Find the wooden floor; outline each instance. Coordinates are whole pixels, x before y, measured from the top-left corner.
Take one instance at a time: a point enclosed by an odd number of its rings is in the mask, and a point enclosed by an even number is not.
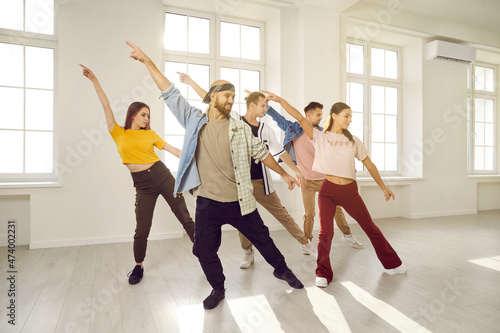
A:
[[[0,332],[273,332],[448,332],[500,332],[500,210],[482,212],[476,215],[409,220],[401,218],[381,219],[376,222],[409,269],[408,275],[389,276],[385,274],[366,236],[357,225],[352,225],[352,231],[366,248],[358,251],[342,241],[337,229],[332,248],[332,262],[335,273],[334,281],[325,289],[315,287],[315,264],[309,256],[302,255],[295,240],[285,231],[272,232],[273,239],[286,258],[288,265],[305,285],[304,290],[293,290],[284,282],[273,277],[271,268],[260,255],[256,255],[256,264],[247,270],[240,269],[238,263],[243,258],[235,230],[224,232],[220,254],[226,277],[226,298],[215,310],[205,311],[201,303],[211,290],[197,260],[191,253],[189,238],[149,242],[144,277],[139,285],[128,286],[126,275],[133,268],[132,243],[128,243],[33,250],[18,246],[16,254],[16,327],[8,324],[9,285],[7,270],[7,248],[0,248]]]

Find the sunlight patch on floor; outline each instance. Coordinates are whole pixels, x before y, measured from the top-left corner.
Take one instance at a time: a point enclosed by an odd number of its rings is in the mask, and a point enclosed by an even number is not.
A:
[[[352,295],[356,300],[383,319],[391,325],[402,332],[417,332],[421,333],[430,331],[388,304],[374,297],[360,287],[349,281],[341,282],[341,283]]]
[[[481,258],[470,260],[468,260],[469,262],[488,268],[498,271],[500,271],[500,256],[493,256],[491,257]]]

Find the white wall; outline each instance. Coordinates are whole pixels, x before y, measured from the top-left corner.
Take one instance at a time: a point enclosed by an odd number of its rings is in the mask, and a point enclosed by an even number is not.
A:
[[[103,127],[103,112],[90,82],[82,76],[78,63],[91,67],[99,77],[117,115],[118,122],[122,124],[127,106],[132,100],[142,100],[152,107],[152,128],[161,133],[163,124],[162,102],[144,67],[128,57],[129,48],[124,42],[129,39],[145,50],[158,65],[162,59],[163,21],[163,5],[161,0],[107,0],[75,0],[59,5],[58,82],[57,114],[60,170],[62,183],[61,187],[9,188],[0,189],[0,219],[7,215],[29,222],[30,230],[25,232],[33,248],[126,241],[131,241],[135,223],[133,206],[135,193],[128,170],[122,165],[114,143]],[[433,138],[436,129],[444,131],[437,137],[446,136],[428,156],[424,154],[423,179],[401,183],[389,182],[397,197],[396,201],[387,203],[382,200],[382,192],[371,182],[360,182],[360,191],[374,218],[395,216],[418,217],[448,214],[472,213],[479,209],[500,209],[498,183],[482,182],[479,186],[475,180],[466,177],[465,122],[443,118],[444,112],[463,101],[465,94],[464,67],[424,61],[422,65],[422,100],[415,101],[422,109],[422,141]],[[299,109],[308,101],[317,100],[325,104],[325,114],[332,103],[342,98],[341,85],[340,43],[343,38],[339,12],[310,7],[292,8],[268,8],[238,1],[224,2],[232,7],[225,7],[225,15],[267,22],[266,88],[277,91]],[[150,238],[180,237],[183,231],[163,199],[159,199]],[[493,38],[473,29],[460,28],[440,22],[436,34],[476,42],[492,42]],[[283,203],[301,225],[302,205],[299,190],[288,192],[282,182],[275,187]],[[405,13],[389,22],[399,28],[427,31],[436,25],[430,19],[422,20]],[[165,2],[170,6],[191,7],[200,11],[221,12],[212,2],[197,0],[188,2],[174,0]],[[370,8],[353,8],[348,15],[370,20]],[[265,222],[273,229],[280,227],[276,221],[263,211]],[[194,216],[194,199],[186,194],[189,209]],[[416,51],[421,45],[412,44]],[[417,62],[421,55],[413,57]]]
[[[26,195],[12,196],[7,195],[3,196],[0,196],[0,247],[7,246],[10,237],[11,242],[14,241],[16,245],[25,245],[29,244],[30,226],[30,198]],[[15,221],[14,227],[8,227],[8,221]]]

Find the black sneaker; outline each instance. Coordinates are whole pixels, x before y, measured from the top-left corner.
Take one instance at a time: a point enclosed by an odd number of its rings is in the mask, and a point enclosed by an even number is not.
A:
[[[225,297],[225,290],[217,290],[213,289],[211,293],[203,302],[204,308],[209,310],[214,308],[218,306],[218,305]]]
[[[302,289],[304,286],[300,281],[288,267],[285,272],[281,274],[279,273],[275,270],[272,274],[277,278],[286,281],[290,286],[296,289]]]
[[[136,265],[132,271],[128,273],[129,280],[129,284],[134,285],[140,282],[143,276],[144,269],[140,265]]]

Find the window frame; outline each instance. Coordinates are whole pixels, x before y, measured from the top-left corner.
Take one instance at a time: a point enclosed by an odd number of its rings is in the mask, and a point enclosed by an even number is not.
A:
[[[186,51],[182,51],[166,50],[163,44],[161,72],[165,73],[165,62],[174,62],[205,65],[209,66],[209,82],[211,83],[220,78],[220,67],[228,67],[243,70],[260,71],[260,88],[265,81],[265,62],[265,22],[253,21],[190,10],[164,6],[164,13],[168,13],[204,18],[210,20],[209,25],[211,29],[209,47],[210,47],[209,54],[205,54]],[[243,25],[248,25],[260,28],[260,60],[255,60],[220,56],[220,26],[221,22],[225,22]],[[173,136],[183,136],[178,134],[170,134],[164,129],[162,137]],[[161,160],[166,161],[166,152],[161,151]],[[163,29],[165,29],[165,14],[163,16]],[[172,170],[173,175],[177,173],[177,170]],[[164,117],[162,121],[164,125]],[[162,42],[165,42],[163,37]]]
[[[252,64],[257,65],[265,65],[265,23],[261,22],[251,21],[237,18],[233,18],[225,16],[216,16],[216,42],[216,59],[219,61],[224,61],[243,64],[244,65],[248,65]],[[220,38],[221,32],[221,22],[225,22],[230,23],[255,27],[258,27],[260,32],[260,60],[246,59],[233,57],[221,56],[220,51],[220,46],[221,42]]]
[[[0,43],[10,44],[23,46],[24,83],[22,87],[2,86],[10,89],[10,87],[23,89],[23,129],[3,129],[6,130],[19,131],[23,132],[23,173],[0,173],[0,182],[6,185],[14,183],[33,183],[33,184],[50,182],[51,183],[59,182],[59,132],[58,123],[59,109],[58,104],[59,96],[59,92],[58,88],[59,84],[59,70],[58,66],[59,62],[59,47],[58,42],[59,28],[58,19],[59,5],[57,1],[54,1],[54,34],[51,35],[42,33],[30,32],[0,28]],[[25,69],[26,63],[26,47],[48,48],[53,50],[53,86],[52,90],[53,94],[53,119],[52,130],[28,130],[25,128],[26,120],[26,89],[32,89],[26,87],[26,73]],[[26,132],[52,132],[53,139],[52,142],[52,172],[48,173],[27,173],[24,171],[26,166]],[[23,26],[25,30],[25,8],[26,2],[23,0]],[[42,89],[34,88],[38,90],[50,90],[48,89]]]
[[[386,87],[396,88],[398,93],[397,98],[398,98],[397,105],[398,109],[397,116],[397,169],[392,171],[379,170],[381,176],[388,177],[395,177],[402,176],[402,163],[401,159],[402,153],[402,135],[401,131],[402,125],[402,66],[402,48],[400,47],[372,42],[355,40],[348,38],[345,42],[347,51],[347,44],[363,45],[363,56],[364,64],[363,68],[364,74],[348,73],[347,60],[345,62],[345,75],[344,92],[345,100],[347,100],[347,84],[352,82],[354,83],[363,84],[364,99],[363,108],[363,142],[367,149],[370,157],[372,149],[372,140],[371,136],[373,131],[372,127],[371,106],[371,86],[374,85]],[[377,48],[397,52],[398,69],[397,70],[397,79],[390,79],[371,75],[371,48]],[[369,172],[363,165],[363,169],[357,171],[358,175],[362,177],[369,177]],[[342,55],[347,58],[346,52]]]
[[[189,17],[193,17],[205,19],[209,19],[209,27],[210,31],[214,31],[215,27],[214,25],[215,15],[201,12],[169,7],[164,6],[163,25],[162,23],[163,31],[165,34],[166,14],[169,13],[180,15],[184,15]],[[166,49],[164,44],[165,38],[164,34],[162,40],[163,46],[163,55],[180,56],[193,58],[200,58],[211,59],[215,56],[215,52],[212,47],[214,38],[213,35],[209,34],[210,41],[209,42],[209,54],[185,51],[171,50]]]
[[[469,103],[467,107],[470,113],[468,115],[470,118],[470,128],[467,126],[468,144],[467,149],[468,153],[467,170],[469,175],[494,175],[498,174],[498,156],[499,146],[498,142],[499,134],[498,99],[499,88],[498,90],[498,65],[480,62],[476,62],[468,66],[467,77],[468,86],[467,95]],[[493,170],[476,170],[474,166],[475,164],[475,141],[476,137],[475,128],[475,98],[488,99],[493,100],[493,114],[494,134],[493,141],[494,143]],[[475,76],[475,70],[476,66],[493,69],[493,75],[494,91],[492,92],[481,90],[477,91],[475,87],[476,83]]]

